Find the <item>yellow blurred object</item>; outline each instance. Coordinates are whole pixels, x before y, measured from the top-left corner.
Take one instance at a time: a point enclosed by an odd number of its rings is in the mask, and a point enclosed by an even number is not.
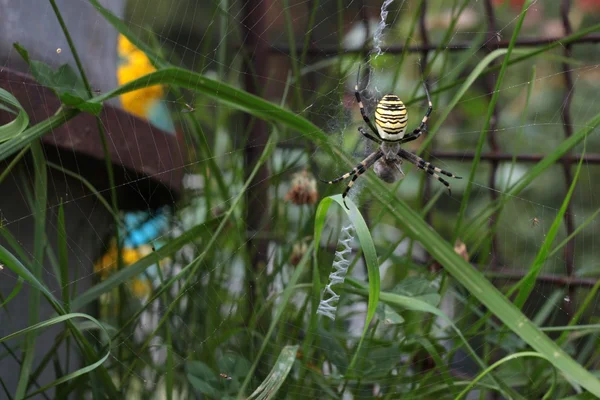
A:
[[[108,250],[94,266],[94,271],[101,276],[102,279],[106,279],[113,271],[117,269],[117,248],[116,241],[112,240]],[[145,256],[149,253],[147,246],[136,248],[122,248],[122,255],[124,266],[129,266]]]
[[[122,85],[143,76],[156,71],[148,57],[124,36],[120,34],[118,40],[118,52],[119,56],[122,60],[122,64],[117,68],[117,75],[118,83]],[[164,88],[160,85],[156,85],[129,92],[120,96],[123,108],[130,113],[147,120],[149,111],[154,103],[162,98],[164,94]]]
[[[140,279],[136,278],[131,282],[130,289],[135,297],[139,298],[143,298],[148,296],[151,292],[151,285],[148,280],[144,278]]]

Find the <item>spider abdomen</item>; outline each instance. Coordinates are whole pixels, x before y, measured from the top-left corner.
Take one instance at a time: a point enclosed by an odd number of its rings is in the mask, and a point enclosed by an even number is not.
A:
[[[387,94],[378,102],[375,112],[375,121],[379,136],[384,140],[393,141],[402,139],[406,131],[408,117],[407,110],[405,106],[398,96],[391,94]]]
[[[403,178],[404,174],[401,168],[402,161],[401,159],[395,160],[389,160],[382,156],[374,165],[374,171],[376,175],[382,180],[387,183],[393,183]]]

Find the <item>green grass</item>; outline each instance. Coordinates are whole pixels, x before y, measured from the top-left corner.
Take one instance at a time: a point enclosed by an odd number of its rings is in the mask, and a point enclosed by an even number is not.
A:
[[[19,278],[11,294],[0,299],[2,318],[25,284],[30,287],[27,328],[1,338],[0,362],[19,353],[20,379],[15,393],[5,393],[0,373],[0,397],[23,399],[54,389],[59,399],[88,393],[94,399],[160,396],[167,398],[341,398],[344,390],[356,398],[376,398],[376,387],[384,399],[463,398],[477,388],[482,398],[493,393],[512,399],[599,397],[596,302],[599,285],[578,290],[568,306],[562,304],[565,290],[541,283],[542,275],[564,273],[562,251],[568,240],[576,240],[576,274],[584,274],[583,264],[597,276],[594,229],[597,212],[596,170],[580,160],[571,183],[563,188],[557,165],[565,154],[597,154],[600,143],[593,135],[600,118],[594,107],[597,84],[577,85],[573,98],[574,134],[566,139],[557,120],[564,96],[562,83],[552,88],[552,77],[564,78],[560,63],[570,63],[582,81],[595,62],[583,51],[564,58],[559,42],[532,48],[518,48],[518,39],[538,33],[506,9],[496,10],[511,33],[510,47],[472,56],[448,52],[467,2],[454,1],[446,27],[432,27],[431,41],[445,44],[429,55],[428,76],[435,102],[429,132],[421,141],[405,147],[428,156],[432,146],[476,153],[474,162],[431,162],[465,177],[453,183],[453,198],[436,192],[427,197],[419,187],[422,172],[405,164],[406,177],[396,185],[386,185],[368,171],[355,185],[346,210],[339,194],[345,186],[319,186],[320,203],[297,206],[284,199],[292,174],[305,168],[325,180],[356,165],[364,143],[355,130],[360,120],[354,103],[351,122],[342,104],[346,80],[355,83],[358,56],[347,53],[317,61],[308,56],[311,35],[297,36],[293,2],[282,13],[291,54],[287,81],[267,80],[282,87],[282,98],[267,99],[243,90],[243,63],[227,53],[226,42],[201,46],[219,60],[216,74],[210,75],[169,64],[157,38],[141,41],[141,33],[114,17],[95,0],[88,0],[96,10],[149,56],[158,71],[94,97],[78,57],[76,70],[53,71],[36,60],[28,60],[41,84],[55,86],[71,78],[75,90],[56,92],[66,106],[49,118],[32,126],[19,103],[7,91],[0,91],[0,102],[15,118],[0,128],[0,160],[8,162],[0,181],[19,171],[24,160],[33,160],[22,185],[35,227],[33,251],[28,251],[12,236],[10,215],[0,229],[5,246],[0,246],[0,263]],[[156,83],[170,87],[174,118],[180,122],[188,152],[185,170],[204,177],[202,192],[185,192],[161,247],[82,292],[72,291],[71,272],[83,263],[68,256],[77,239],[68,234],[66,198],[54,209],[47,200],[53,186],[47,175],[50,169],[78,182],[123,229],[114,183],[108,197],[75,171],[45,160],[39,138],[83,112],[97,113],[107,100]],[[407,52],[375,60],[374,76],[393,89],[408,87],[415,97],[406,101],[413,124],[422,114],[417,57]],[[488,185],[489,167],[479,156],[488,150],[489,127],[496,107],[499,113],[497,137],[504,151],[545,154],[535,165],[507,161],[510,179],[492,201]],[[331,268],[340,228],[352,223],[356,238],[345,283],[332,287],[340,296],[335,321],[316,314]],[[270,204],[264,230],[247,232],[244,211],[248,189],[261,166],[269,166]],[[253,171],[244,171],[244,144],[251,132],[242,122],[245,113],[267,122],[270,139]],[[324,12],[332,32],[343,32],[344,17],[352,8],[316,1],[306,12],[307,31],[315,35]],[[390,42],[413,44],[409,39],[418,31],[420,1],[388,32]],[[213,7],[214,31],[236,36],[238,27],[227,11],[231,2],[221,1]],[[494,278],[489,251],[493,248],[503,265],[522,271],[522,281],[510,286]],[[63,328],[40,368],[34,361],[39,342],[50,326]],[[254,248],[247,243],[257,239],[269,240],[268,266],[252,266]],[[148,296],[138,299],[130,289],[135,279],[154,276]],[[82,367],[68,366],[58,355],[62,343],[83,360]],[[562,44],[600,29],[586,20]],[[576,220],[575,232],[568,237],[563,223],[568,204]],[[36,385],[44,366],[61,372],[54,381]],[[486,93],[481,83],[489,73],[496,77],[494,93]],[[454,251],[454,238],[466,243],[469,261]],[[42,301],[51,306],[55,314],[43,322],[39,316]],[[67,26],[53,0],[54,11],[75,53]],[[441,15],[445,6],[428,4],[428,14]],[[469,360],[471,371],[461,370],[455,360]],[[253,297],[247,288],[250,281],[261,282]],[[56,225],[47,223],[49,210],[57,211]],[[539,229],[526,222],[535,216],[542,219]],[[42,272],[48,265],[54,274],[51,282]],[[471,31],[488,29],[483,18]],[[498,234],[499,248],[492,247],[492,232]],[[112,164],[106,160],[107,176],[112,179]],[[335,120],[335,132],[323,120]],[[194,112],[181,112],[190,101]],[[443,190],[432,180],[433,191]],[[498,218],[489,230],[491,216]]]

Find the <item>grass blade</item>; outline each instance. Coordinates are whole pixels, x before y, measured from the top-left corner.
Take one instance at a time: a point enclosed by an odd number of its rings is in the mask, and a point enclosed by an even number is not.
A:
[[[10,93],[0,87],[0,106],[3,102],[17,109],[17,117],[12,121],[4,125],[0,126],[0,143],[19,135],[26,129],[29,123],[29,118],[27,114],[16,98]],[[2,106],[1,109],[12,111],[12,109]]]
[[[290,371],[296,358],[296,356],[299,346],[297,345],[286,345],[281,351],[273,367],[267,377],[260,385],[248,398],[248,400],[266,400],[274,398]]]
[[[58,260],[60,271],[60,281],[62,292],[62,300],[66,311],[68,312],[70,308],[69,279],[68,266],[67,234],[65,224],[64,208],[62,202],[59,207],[57,224],[58,228],[57,236],[58,240]]]
[[[582,156],[578,164],[575,175],[572,181],[568,191],[558,212],[533,263],[529,269],[528,273],[512,288],[511,293],[518,288],[520,288],[514,303],[518,308],[522,308],[534,288],[538,276],[551,250],[552,244],[562,223],[564,215],[570,202],[573,193],[577,184],[583,162],[585,151],[585,145]]]
[[[31,147],[34,164],[35,173],[34,182],[34,196],[31,203],[31,206],[34,217],[34,242],[33,257],[31,267],[33,276],[39,280],[41,279],[44,259],[45,241],[46,212],[47,194],[47,169],[42,148],[40,142],[35,142]],[[36,333],[33,329],[27,332],[23,349],[24,356],[22,361],[18,384],[15,394],[15,398],[19,400],[24,398],[27,392],[30,377],[35,354]],[[28,319],[30,326],[38,323],[41,294],[39,290],[32,289],[29,294],[29,304]]]

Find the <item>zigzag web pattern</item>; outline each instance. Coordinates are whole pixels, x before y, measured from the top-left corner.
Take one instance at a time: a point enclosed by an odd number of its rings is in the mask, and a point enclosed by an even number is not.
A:
[[[344,282],[350,263],[348,256],[351,252],[351,243],[354,238],[353,226],[350,224],[341,229],[340,237],[338,240],[338,248],[342,247],[342,249],[336,251],[333,263],[334,272],[329,275],[329,282],[326,286],[323,291],[321,300],[317,310],[317,314],[322,315],[334,320],[338,302],[340,296],[330,287]]]

